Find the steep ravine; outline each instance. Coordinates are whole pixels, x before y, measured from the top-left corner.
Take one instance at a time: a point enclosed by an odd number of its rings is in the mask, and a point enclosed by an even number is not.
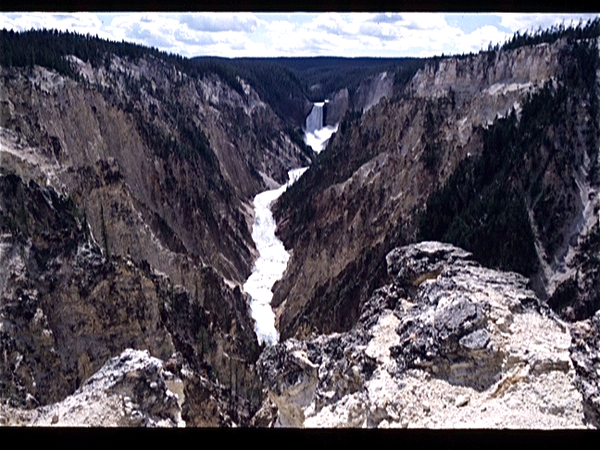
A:
[[[2,68],[3,89],[0,95],[4,107],[0,125],[16,133],[22,147],[42,150],[25,161],[3,152],[4,165],[27,174],[36,165],[57,166],[51,174],[59,191],[69,193],[85,211],[94,235],[99,243],[105,226],[109,251],[148,262],[191,290],[195,289],[194,266],[212,265],[229,281],[240,284],[249,275],[255,255],[251,235],[251,216],[247,213],[253,196],[270,184],[285,182],[288,168],[305,166],[310,160],[285,133],[275,115],[249,86],[243,96],[210,73],[201,79],[188,77],[163,61],[150,57],[130,61],[113,56],[105,66],[93,68],[90,64],[72,58],[84,81],[78,82],[38,66],[31,69]]]
[[[501,152],[524,147],[498,143],[501,127],[513,120],[518,123],[525,104],[529,130],[522,135],[528,154],[524,161],[511,163],[511,173],[497,169],[503,175],[477,196],[453,189],[466,199],[485,197],[491,206],[495,185],[525,190],[525,206],[533,210],[544,248],[557,251],[557,243],[573,247],[575,240],[559,240],[563,232],[577,228],[578,216],[585,213],[578,203],[581,192],[597,192],[595,187],[577,188],[577,181],[585,177],[590,154],[598,159],[598,152],[588,148],[588,136],[598,118],[588,115],[593,101],[582,81],[588,47],[598,51],[596,41],[580,43],[559,39],[552,43],[443,59],[429,62],[411,79],[398,96],[382,100],[362,115],[348,114],[328,146],[298,183],[273,206],[278,225],[278,233],[285,245],[293,251],[286,274],[275,287],[273,303],[279,310],[278,329],[283,337],[304,337],[317,333],[348,330],[358,319],[361,307],[376,287],[385,281],[385,269],[380,262],[393,247],[416,240],[420,229],[435,229],[436,223],[423,222],[420,215],[430,196],[441,189],[459,166],[465,175],[470,167],[481,167],[479,156],[487,148],[490,163],[502,168]],[[438,202],[438,224],[443,222],[444,207],[462,202],[451,200]],[[573,273],[564,260],[557,256],[554,266],[557,272]],[[471,230],[476,228],[478,206],[473,205]],[[565,110],[559,115],[551,115],[551,103]],[[567,89],[573,89],[580,101],[570,101]],[[494,221],[494,211],[478,216]],[[542,108],[538,106],[550,98],[556,99]],[[484,175],[476,181],[486,187]],[[530,180],[523,176],[528,172],[534,175]],[[442,240],[442,235],[428,239]],[[505,242],[502,237],[493,242]]]
[[[248,424],[262,396],[253,366],[260,349],[253,327],[248,300],[241,288],[257,255],[251,235],[251,200],[259,191],[285,181],[289,168],[306,166],[311,158],[290,139],[282,123],[249,85],[239,93],[213,73],[199,77],[187,75],[161,58],[145,55],[129,58],[109,54],[100,66],[71,57],[80,78],[65,76],[44,67],[1,67],[0,114],[0,203],[0,258],[3,269],[0,278],[0,394],[2,405],[0,423],[74,424],[73,410],[36,421],[31,414],[46,414],[42,408],[70,398],[76,411],[82,396],[68,397],[88,390],[83,384],[113,358],[120,362],[131,358],[126,349],[146,350],[151,358],[141,357],[142,372],[133,367],[116,397],[106,397],[109,409],[128,398],[121,417],[108,417],[101,425],[181,425],[177,413],[190,426],[223,426]],[[165,415],[143,402],[154,397],[165,399]],[[178,403],[162,389],[173,381],[181,395]],[[127,384],[147,370],[149,383]],[[127,371],[127,364],[113,363]],[[148,421],[137,420],[147,413]]]
[[[348,114],[332,141],[302,178],[274,205],[282,241],[294,251],[282,280],[275,286],[274,300],[282,342],[263,351],[258,366],[277,414],[270,422],[276,426],[309,427],[359,427],[596,428],[600,414],[598,372],[598,278],[597,171],[598,159],[598,42],[560,39],[556,42],[439,61],[429,64],[410,81],[401,97],[379,103],[362,115]],[[475,247],[472,254],[449,244],[430,241],[401,245],[443,225],[455,207],[458,217],[445,236]],[[539,281],[537,257],[547,277],[542,290],[522,274],[497,269],[513,265]],[[579,274],[547,302],[546,290],[575,273]],[[490,268],[480,265],[481,249],[489,249]],[[503,230],[518,234],[503,238],[493,234]],[[530,238],[528,220],[535,232]]]
[[[158,56],[125,57],[110,55],[99,66],[70,56],[80,78],[65,76],[43,67],[0,67],[0,194],[0,421],[0,425],[115,426],[457,428],[597,428],[600,424],[600,312],[590,312],[599,281],[598,185],[597,106],[600,68],[595,58],[592,85],[585,63],[596,47],[561,39],[553,43],[454,58],[434,58],[406,84],[392,85],[397,80],[382,74],[366,80],[355,96],[364,104],[328,126],[321,105],[314,105],[304,129],[317,157],[309,153],[243,79],[238,90],[214,72],[191,76]],[[472,230],[516,229],[528,238],[523,220],[531,221],[536,245],[518,246],[518,255],[546,259],[542,269],[560,295],[542,296],[528,277],[505,268],[515,259],[486,265],[479,260],[481,236],[459,226],[481,224]],[[500,243],[509,248],[514,241],[503,237],[483,242],[493,255]],[[423,239],[426,230],[440,231],[441,239]],[[464,244],[438,242],[452,237],[456,231]],[[343,89],[334,108],[343,111]]]
[[[243,286],[244,291],[250,295],[251,303],[252,317],[255,321],[255,328],[259,342],[274,345],[279,339],[279,334],[275,327],[275,316],[271,304],[273,295],[272,290],[276,282],[280,280],[287,266],[289,255],[283,244],[276,236],[276,224],[271,211],[271,207],[284,192],[297,181],[309,167],[299,168],[288,172],[289,181],[278,188],[266,191],[256,195],[253,202],[254,208],[254,220],[252,236],[259,254],[259,258],[255,261],[252,273]],[[327,126],[324,122],[323,111],[324,103],[316,103],[306,119],[305,132],[305,141],[316,153],[320,153],[324,148],[332,134],[337,130],[338,124]]]

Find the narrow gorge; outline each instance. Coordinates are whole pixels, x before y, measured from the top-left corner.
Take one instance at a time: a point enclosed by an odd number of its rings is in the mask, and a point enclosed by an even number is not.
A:
[[[59,32],[0,33],[0,426],[67,426],[201,427],[594,429],[600,427],[600,20],[515,38],[476,54],[378,61],[337,58],[187,59],[136,45]]]
[[[256,323],[255,327],[259,343],[274,344],[279,340],[279,334],[275,327],[275,315],[271,307],[272,289],[275,283],[280,280],[287,266],[289,255],[281,241],[275,236],[276,226],[271,210],[273,204],[309,167],[289,170],[287,183],[280,187],[257,194],[253,201],[255,217],[253,227],[252,234],[259,256],[254,265],[252,273],[243,286],[245,292],[249,294],[251,299],[250,304],[252,316]],[[323,150],[332,134],[336,131],[338,125],[332,126],[324,126],[323,102],[314,104],[306,119],[304,140],[317,154]]]

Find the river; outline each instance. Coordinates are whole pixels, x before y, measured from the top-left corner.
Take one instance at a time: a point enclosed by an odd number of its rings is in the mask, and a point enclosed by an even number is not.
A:
[[[259,343],[272,345],[278,342],[279,334],[275,327],[275,315],[270,304],[273,296],[272,288],[276,281],[282,277],[289,259],[289,254],[282,243],[275,234],[276,226],[270,207],[288,187],[298,179],[308,168],[300,168],[288,171],[289,181],[279,188],[262,192],[255,197],[253,202],[255,215],[252,234],[259,256],[255,262],[251,275],[243,286],[244,291],[250,295],[251,299],[250,307],[252,317],[255,321],[255,330]],[[305,142],[317,152],[322,151],[331,135],[337,130],[337,126],[323,127],[323,103],[317,103],[313,108],[306,121],[306,127]]]

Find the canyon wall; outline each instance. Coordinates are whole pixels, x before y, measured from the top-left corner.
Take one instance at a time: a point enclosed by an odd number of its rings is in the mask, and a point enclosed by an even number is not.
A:
[[[326,150],[292,189],[283,196],[275,207],[280,236],[292,255],[287,271],[275,288],[274,303],[277,307],[278,324],[282,337],[307,336],[312,332],[346,331],[357,321],[361,305],[373,290],[386,279],[383,256],[395,246],[412,241],[438,225],[426,220],[442,220],[443,201],[429,207],[430,216],[422,214],[432,193],[442,189],[458,167],[462,172],[481,166],[478,184],[488,184],[480,162],[490,160],[500,168],[503,158],[512,164],[499,179],[494,171],[488,177],[499,192],[517,190],[523,198],[525,214],[533,219],[518,219],[532,225],[515,226],[523,251],[533,255],[526,269],[542,299],[552,295],[556,278],[575,271],[563,255],[573,258],[572,251],[591,229],[594,215],[589,213],[598,205],[597,179],[589,176],[598,160],[597,145],[592,143],[599,117],[592,111],[598,97],[596,72],[589,88],[577,74],[587,66],[596,71],[597,41],[582,43],[558,39],[555,43],[434,60],[417,73],[400,94],[390,99],[384,99],[363,114],[348,114]],[[528,127],[520,144],[494,144],[495,123]],[[543,101],[548,102],[543,116],[535,109]],[[482,221],[494,216],[491,212],[472,219]],[[525,104],[526,122],[519,121]],[[546,123],[535,122],[541,116]]]

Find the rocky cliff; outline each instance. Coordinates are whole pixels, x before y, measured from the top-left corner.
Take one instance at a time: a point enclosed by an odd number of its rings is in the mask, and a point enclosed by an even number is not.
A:
[[[127,349],[123,353],[108,361],[99,371],[94,374],[72,395],[57,403],[32,410],[21,410],[8,406],[0,406],[0,413],[5,425],[60,426],[75,426],[112,427],[140,426],[151,427],[173,427],[185,425],[181,418],[181,408],[177,394],[169,390],[169,385],[181,395],[181,390],[176,387],[182,380],[176,381],[174,375],[163,368],[163,361],[150,356],[147,351],[138,351]]]
[[[282,130],[281,122],[247,84],[243,96],[216,77],[193,78],[151,55],[131,62],[110,55],[105,66],[96,67],[72,57],[82,81],[76,81],[36,66],[30,69],[2,68],[3,139],[2,165],[26,176],[31,173],[47,178],[57,190],[70,195],[85,211],[93,233],[99,243],[105,226],[108,250],[115,254],[129,255],[136,260],[143,260],[192,289],[190,265],[212,265],[228,280],[241,284],[249,273],[255,257],[251,235],[251,197],[268,186],[285,182],[289,168],[306,165],[309,160]]]
[[[598,381],[594,371],[597,366],[597,319],[573,326],[560,320],[550,309],[542,305],[521,275],[483,268],[465,251],[447,244],[424,242],[395,249],[386,256],[390,283],[376,290],[362,308],[358,322],[347,332],[322,335],[303,340],[290,339],[263,351],[258,363],[259,371],[266,381],[269,399],[278,408],[274,426],[303,427],[530,428],[585,428],[598,426]]]
[[[383,100],[363,114],[348,114],[327,148],[294,187],[281,198],[275,208],[281,239],[293,253],[286,273],[275,289],[274,302],[278,309],[278,325],[283,337],[304,337],[313,332],[345,331],[356,323],[362,305],[385,277],[384,256],[397,245],[423,239],[450,240],[472,250],[478,260],[491,266],[518,271],[532,277],[537,294],[544,299],[552,294],[557,279],[573,271],[568,262],[593,225],[598,180],[591,175],[598,160],[597,142],[598,50],[596,39],[582,42],[559,38],[555,43],[480,53],[474,56],[435,59],[420,70],[397,96]],[[503,139],[507,136],[520,136],[518,142]],[[480,237],[467,230],[486,230]]]
[[[248,423],[262,396],[253,367],[260,351],[249,312],[249,300],[239,287],[249,274],[257,254],[251,236],[253,195],[287,180],[287,170],[308,164],[311,156],[291,140],[281,120],[242,79],[238,90],[215,73],[188,73],[170,60],[142,50],[136,57],[107,52],[100,63],[67,55],[74,74],[68,75],[40,65],[0,67],[0,236],[0,332],[1,336],[0,389],[2,404],[14,409],[2,419],[11,423],[11,416],[24,408],[33,411],[23,423],[46,424],[73,424],[78,420],[70,405],[79,404],[89,391],[110,390],[97,398],[99,410],[130,398],[135,407],[122,417],[99,418],[100,411],[79,416],[82,424],[175,425],[185,422],[191,425],[222,426]],[[90,377],[128,349],[147,351],[151,357],[169,363],[186,399],[176,409],[157,378],[158,388],[150,387],[158,362],[132,376],[149,380],[147,384],[122,385],[93,384]],[[146,410],[145,396],[165,398],[166,413]]]
[[[62,408],[50,406],[75,395],[67,404],[80,402],[84,391],[101,389],[90,385],[89,378],[103,367],[108,360],[129,349],[144,350],[154,358],[169,362],[170,372],[176,376],[188,400],[178,407],[187,422],[190,410],[200,408],[194,387],[196,377],[204,377],[205,385],[222,394],[218,402],[227,414],[209,416],[214,426],[243,422],[243,417],[232,409],[230,398],[234,393],[246,402],[260,403],[260,395],[253,383],[254,363],[260,352],[249,313],[247,300],[240,290],[229,288],[212,267],[196,272],[197,289],[192,293],[145,264],[137,264],[128,258],[113,255],[109,260],[94,241],[83,213],[72,200],[32,181],[26,184],[15,174],[0,175],[1,201],[0,229],[1,233],[0,260],[4,269],[2,275],[0,313],[0,393],[4,402],[13,408]],[[123,400],[130,388],[139,391],[136,395],[152,395],[144,391],[151,383],[139,387],[131,386],[116,396]],[[170,412],[165,423],[178,423]],[[47,418],[45,409],[38,413]],[[146,379],[140,372],[136,377]]]
[[[394,75],[385,71],[373,76],[369,77],[362,81],[351,95],[347,88],[342,89],[334,94],[330,100],[326,103],[325,112],[324,125],[329,126],[334,126],[340,123],[346,113],[350,111],[366,111],[378,103],[383,98],[391,98],[393,94],[394,84]]]

